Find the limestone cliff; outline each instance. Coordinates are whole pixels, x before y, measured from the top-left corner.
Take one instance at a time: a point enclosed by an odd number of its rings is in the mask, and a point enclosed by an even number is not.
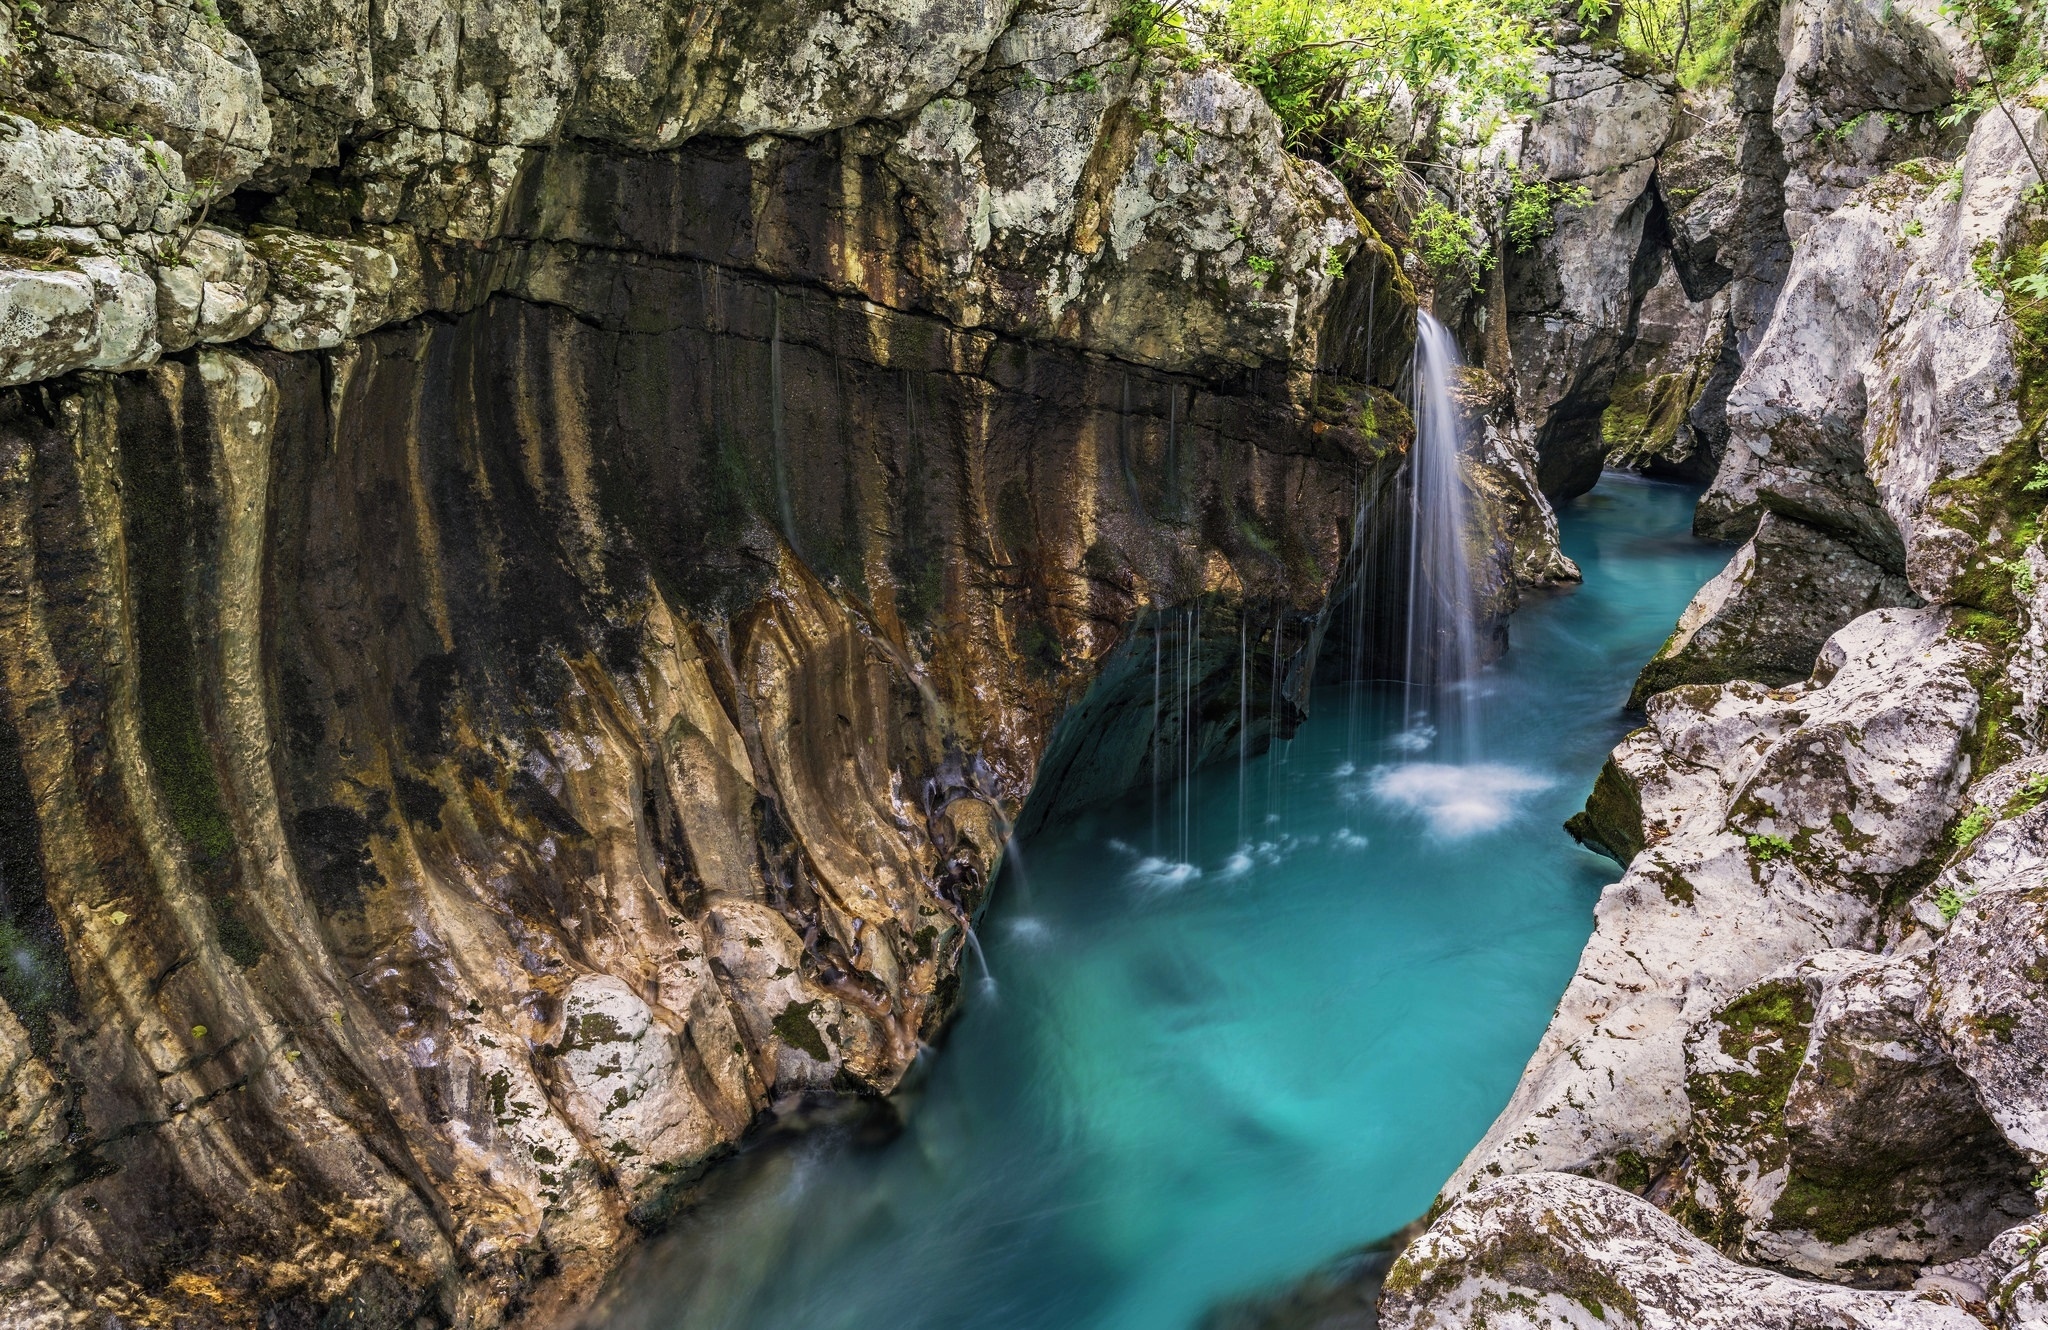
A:
[[[1328,608],[1391,513],[1408,431],[1399,397],[1416,299],[1403,267],[1322,168],[1289,157],[1264,102],[1220,66],[1136,51],[1097,0],[745,5],[54,0],[7,6],[0,47],[0,1101],[0,1298],[8,1325],[492,1325],[574,1293],[692,1176],[764,1117],[813,1096],[889,1091],[950,1011],[967,931],[1043,764],[1046,811],[1148,780],[1154,753],[1212,752],[1234,736],[1239,663],[1278,683],[1251,716],[1255,742],[1297,723]],[[1558,561],[1527,454],[1503,443],[1485,478],[1493,605]],[[1160,716],[1117,683],[1168,641],[1210,680]]]
[[[2040,1326],[2041,1060],[2039,881],[2048,860],[2037,822],[2048,785],[2040,696],[2043,603],[2040,305],[2013,283],[2040,266],[2042,113],[1985,114],[1955,143],[1927,113],[1970,53],[1931,11],[1788,0],[1779,23],[1775,130],[1786,162],[1783,221],[1796,242],[1776,303],[1727,395],[1728,451],[1701,509],[1703,526],[1748,537],[1725,572],[1701,592],[1637,687],[1649,722],[1617,748],[1573,830],[1627,867],[1600,898],[1593,937],[1511,1104],[1446,1188],[1432,1225],[1387,1276],[1386,1323],[1402,1327],[1464,1325],[1483,1315],[1527,1326]]]

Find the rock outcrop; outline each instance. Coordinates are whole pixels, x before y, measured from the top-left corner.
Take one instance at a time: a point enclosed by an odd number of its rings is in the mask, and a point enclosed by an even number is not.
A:
[[[1529,1325],[1964,1325],[2038,1324],[2040,1135],[2039,881],[2048,868],[2048,764],[2041,727],[2042,581],[2037,302],[2012,282],[2040,264],[2035,170],[2011,120],[1993,112],[1952,145],[1932,122],[1969,58],[1932,12],[1787,3],[1782,15],[1776,131],[1791,168],[1785,215],[1798,244],[1768,325],[1742,345],[1742,372],[1727,396],[1728,452],[1700,511],[1703,530],[1746,540],[1727,570],[1700,593],[1636,689],[1649,723],[1618,747],[1572,830],[1628,869],[1601,897],[1593,939],[1511,1104],[1444,1191],[1442,1212],[1388,1277],[1387,1323],[1407,1328],[1497,1318]],[[1681,268],[1709,253],[1687,218],[1679,221]],[[2022,108],[2017,121],[2039,152],[2044,117]],[[1725,191],[1765,190],[1764,171],[1740,175]]]
[[[1495,149],[1533,178],[1584,190],[1583,203],[1558,209],[1554,230],[1525,254],[1509,253],[1499,279],[1505,283],[1507,332],[1517,379],[1516,411],[1536,450],[1541,488],[1553,498],[1568,498],[1593,487],[1605,458],[1600,423],[1635,337],[1639,308],[1657,273],[1657,198],[1651,186],[1659,155],[1671,136],[1675,97],[1669,79],[1633,73],[1621,57],[1580,42],[1545,57],[1539,72],[1545,88],[1517,143]]]
[[[1710,1330],[1717,1327],[1782,1330],[1975,1330],[1983,1324],[1948,1290],[1901,1294],[1814,1285],[1728,1260],[1653,1206],[1627,1193],[1589,1179],[1557,1173],[1533,1173],[1491,1183],[1461,1200],[1410,1247],[1389,1274],[1381,1323],[1393,1330],[1438,1330],[1495,1323],[1542,1330]]]
[[[0,29],[0,655],[0,1300],[24,1323],[494,1325],[573,1293],[758,1120],[814,1096],[888,1091],[951,1009],[965,936],[1030,789],[1050,811],[1149,780],[1154,753],[1211,752],[1237,731],[1202,705],[1243,663],[1278,683],[1251,718],[1255,743],[1298,722],[1328,603],[1385,521],[1409,426],[1396,394],[1413,334],[1415,291],[1327,170],[1287,155],[1272,111],[1222,66],[1133,50],[1111,5],[1088,0],[745,8],[523,3],[369,10],[245,0],[52,0]],[[1526,455],[1509,439],[1483,460],[1493,600],[1566,567]],[[1163,720],[1117,684],[1166,639],[1207,680]]]

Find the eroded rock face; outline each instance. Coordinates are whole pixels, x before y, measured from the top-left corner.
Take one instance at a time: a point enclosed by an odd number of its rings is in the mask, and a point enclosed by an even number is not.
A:
[[[1198,603],[1237,656],[1241,620],[1255,668],[1305,676],[1314,612],[1339,570],[1359,478],[1398,466],[1396,443],[1308,417],[1298,404],[1007,340],[710,264],[554,246],[528,279],[589,313],[500,296],[459,320],[393,327],[332,356],[204,349],[137,375],[65,382],[8,403],[10,560],[8,726],[20,739],[55,934],[36,954],[71,974],[76,996],[37,1009],[42,1052],[21,1068],[23,1150],[44,1150],[38,1076],[62,1076],[80,1184],[7,1213],[9,1287],[50,1307],[205,1318],[178,1261],[237,1262],[208,1295],[281,1307],[342,1303],[394,1324],[426,1312],[486,1324],[552,1261],[568,1287],[592,1278],[683,1178],[768,1112],[805,1096],[892,1087],[947,1012],[965,931],[1058,720],[1146,604]],[[182,1215],[187,1254],[167,1259],[131,1218]],[[247,1193],[258,1159],[276,1185]]]
[[[1254,743],[1299,721],[1327,600],[1401,460],[1415,292],[1326,171],[1288,156],[1269,108],[1225,70],[1140,56],[1097,3],[716,6],[150,4],[89,0],[0,28],[0,96],[37,114],[6,121],[0,353],[0,408],[6,921],[34,963],[0,968],[2,1297],[28,1315],[210,1325],[270,1317],[488,1326],[587,1284],[686,1179],[763,1117],[812,1097],[892,1088],[951,1007],[964,933],[1062,719],[1102,673],[1086,730],[1118,742],[1051,766],[1053,809],[1149,778],[1156,716],[1116,700],[1135,625],[1174,625],[1220,688],[1242,664],[1283,682],[1252,720]],[[1495,603],[1565,565],[1521,452],[1490,457],[1482,540]],[[1203,752],[1235,738],[1229,722],[1167,718]]]
[[[1676,688],[1649,699],[1649,728],[1635,732],[1613,755],[1609,804],[1640,808],[1639,851],[1622,880],[1604,891],[1582,962],[1510,1105],[1445,1190],[1454,1197],[1497,1175],[1550,1168],[1591,1171],[1612,1181],[1627,1172],[1661,1173],[1678,1152],[1690,1122],[1684,1050],[1688,1034],[1749,985],[1819,949],[1874,945],[1885,892],[1939,846],[1962,793],[1979,702],[1970,675],[1985,659],[1981,648],[1952,634],[1954,617],[1941,610],[1886,610],[1865,616],[1830,640],[1811,681],[1777,690],[1750,683]]]
[[[1860,189],[1818,202],[1819,160],[1792,144],[1812,209],[1775,313],[1729,398],[1730,450],[1700,514],[1706,530],[1752,537],[1728,571],[1700,593],[1643,683],[1650,723],[1618,748],[1573,830],[1630,864],[1602,899],[1594,940],[1510,1108],[1454,1181],[1399,1314],[1419,1326],[1479,1307],[1579,1324],[1563,1297],[1608,1229],[1548,1220],[1566,1207],[1539,1169],[1567,1170],[1620,1184],[1644,1199],[1615,1202],[1656,1223],[1663,1208],[1732,1257],[1836,1282],[1799,1284],[1799,1311],[1757,1292],[1758,1322],[1939,1324],[1951,1306],[2025,1325],[2040,1317],[2037,1083],[2031,960],[2043,945],[2031,903],[2048,862],[2041,745],[2043,558],[2036,543],[2028,350],[1969,268],[2034,243],[2021,215],[2032,172],[2010,123],[1980,119],[1944,188],[1947,163],[1861,164]],[[1906,71],[1932,48],[1843,52],[1871,15],[1787,9],[1787,80],[1834,87],[1811,71],[1845,58],[1869,77],[1843,96],[1900,99],[1880,66],[1895,55]],[[1644,1324],[1708,1324],[1722,1265],[1693,1255],[1627,1312]],[[1796,644],[1773,660],[1770,639],[1820,631],[1866,596],[1925,599],[1927,609],[1876,608],[1833,632],[1808,683],[1772,686],[1798,666]],[[1657,675],[1726,647],[1743,653],[1733,683],[1671,686]],[[1832,1304],[1847,1281],[1914,1289],[1857,1310]],[[1927,33],[1925,15],[1903,18],[1883,42]],[[1493,1270],[1468,1280],[1454,1262],[1470,1253]],[[1513,1246],[1532,1255],[1512,1268],[1492,1256]],[[1459,1218],[1492,1198],[1497,1215]],[[1971,336],[1946,319],[1981,317]]]
[[[1856,951],[1822,952],[1745,992],[1697,1030],[1687,1045],[1688,1093],[1693,1102],[1692,1135],[1701,1150],[1690,1171],[1690,1195],[1678,1206],[1699,1229],[1748,1260],[1844,1282],[1903,1287],[1924,1266],[1976,1254],[2000,1231],[2035,1209],[2025,1181],[2032,1170],[1984,1113],[1971,1078],[1960,1071],[1921,1019],[1935,964],[1925,951],[1887,958]]]
[[[1778,686],[1804,678],[1829,635],[1841,624],[1878,607],[1914,603],[1915,597],[1904,581],[1861,556],[1853,547],[1815,527],[1767,511],[1754,534],[1725,569],[1695,595],[1672,636],[1640,674],[1630,697],[1630,707],[1640,707],[1651,695],[1682,684],[1723,682],[1740,678]]]
[[[2048,1162],[2048,1098],[2043,1092],[2044,1040],[2048,1040],[2048,994],[2038,977],[2048,972],[2048,892],[2031,871],[1985,889],[1968,902],[1933,952],[1934,982],[1927,993],[1924,1019],[1938,1032],[1943,1046],[1969,1079],[2004,1136],[2038,1166]]]
[[[1863,0],[1786,0],[1781,9],[1779,45],[1785,67],[1774,96],[1773,125],[1792,164],[1786,183],[1786,227],[1794,239],[1887,166],[1945,146],[1936,114],[1952,101],[1961,74],[1975,75],[1981,67],[1964,34],[1949,23],[1937,5],[1868,3]]]
[[[1565,1174],[1538,1172],[1492,1182],[1457,1203],[1408,1249],[1388,1276],[1382,1324],[1402,1330],[1438,1330],[1482,1324],[1549,1330],[1625,1327],[1655,1330],[1723,1326],[1748,1330],[1818,1330],[1825,1326],[1875,1330],[1971,1330],[1982,1325],[1952,1292],[1936,1291],[1903,1294],[1856,1290],[1791,1277],[1731,1262],[1649,1203],[1600,1182]]]
[[[1508,333],[1518,380],[1517,411],[1535,446],[1542,489],[1553,498],[1568,498],[1593,487],[1605,456],[1599,421],[1634,335],[1638,306],[1655,279],[1655,250],[1644,239],[1656,199],[1649,187],[1661,152],[1671,135],[1674,94],[1669,83],[1630,75],[1616,56],[1598,56],[1581,44],[1544,57],[1542,72],[1546,90],[1515,154],[1522,169],[1541,179],[1585,188],[1586,204],[1559,210],[1555,231],[1526,256],[1510,255],[1506,264]]]

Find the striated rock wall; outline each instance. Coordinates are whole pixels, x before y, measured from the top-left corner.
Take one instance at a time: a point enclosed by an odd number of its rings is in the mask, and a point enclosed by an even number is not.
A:
[[[1248,717],[1255,743],[1298,722],[1332,595],[1355,583],[1400,479],[1415,292],[1326,171],[1288,156],[1264,102],[1221,68],[1134,52],[1106,3],[272,5],[261,0],[55,0],[10,8],[0,41],[0,849],[0,1300],[10,1324],[490,1326],[569,1298],[761,1118],[815,1096],[889,1091],[948,1013],[967,931],[1042,766],[1045,812],[1115,792],[1234,739],[1238,671],[1269,681]],[[1478,467],[1491,606],[1563,566],[1526,449],[1501,439]],[[1117,682],[1166,649],[1206,681],[1162,717]]]

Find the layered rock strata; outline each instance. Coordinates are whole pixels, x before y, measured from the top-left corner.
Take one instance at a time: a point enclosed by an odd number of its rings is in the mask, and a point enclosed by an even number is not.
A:
[[[0,28],[0,385],[0,871],[0,1300],[29,1324],[499,1324],[587,1286],[690,1177],[766,1115],[811,1096],[888,1091],[948,1013],[970,922],[1048,752],[1048,808],[1103,796],[1237,736],[1236,670],[1274,681],[1251,714],[1254,744],[1298,721],[1330,594],[1352,577],[1402,466],[1415,292],[1326,171],[1288,156],[1265,103],[1222,68],[1134,51],[1107,3],[902,4],[880,8],[494,4],[412,8],[83,0],[15,10]],[[1484,462],[1494,605],[1559,558],[1529,457],[1507,440]],[[1148,653],[1174,652],[1197,682],[1161,714],[1115,686]]]

